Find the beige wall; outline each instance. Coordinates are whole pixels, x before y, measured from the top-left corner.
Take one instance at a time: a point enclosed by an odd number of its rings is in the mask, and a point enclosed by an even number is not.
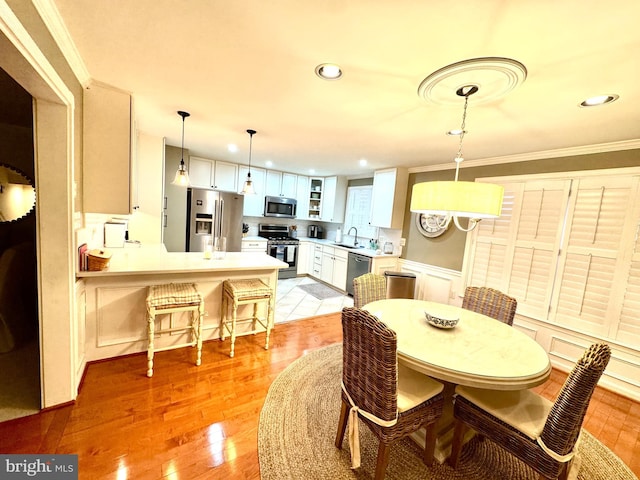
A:
[[[74,124],[74,155],[75,159],[74,172],[74,179],[78,189],[74,207],[74,211],[78,212],[82,211],[82,180],[82,120],[83,88],[76,77],[32,3],[22,0],[7,0],[7,3],[50,63],[72,93],[75,101]]]
[[[461,168],[459,180],[472,181],[476,178],[520,175],[627,167],[640,166],[640,149],[565,157],[470,168]],[[421,235],[415,226],[415,218],[407,208],[404,221],[403,236],[407,240],[402,257],[408,260],[450,269],[460,271],[462,267],[466,235],[452,226],[441,236],[434,239],[428,239]],[[407,197],[407,207],[410,203],[412,186],[416,183],[437,180],[454,180],[454,169],[445,171],[428,172],[411,174],[409,178],[409,187]]]

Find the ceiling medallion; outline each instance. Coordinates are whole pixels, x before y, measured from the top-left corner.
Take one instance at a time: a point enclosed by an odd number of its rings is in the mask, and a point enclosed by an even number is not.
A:
[[[455,92],[466,85],[474,85],[479,87],[479,92],[472,98],[475,104],[488,103],[504,96],[522,83],[526,79],[527,73],[526,67],[521,63],[513,59],[498,57],[483,57],[458,62],[444,67],[427,76],[421,83],[418,89],[418,95],[429,103],[447,106],[459,106],[460,98]]]

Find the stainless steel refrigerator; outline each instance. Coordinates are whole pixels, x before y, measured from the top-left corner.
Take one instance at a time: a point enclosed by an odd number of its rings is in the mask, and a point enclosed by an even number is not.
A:
[[[243,209],[244,197],[240,194],[197,188],[187,188],[186,251],[204,252],[208,241],[212,244],[214,239],[220,237],[226,237],[226,251],[237,252],[241,251]]]

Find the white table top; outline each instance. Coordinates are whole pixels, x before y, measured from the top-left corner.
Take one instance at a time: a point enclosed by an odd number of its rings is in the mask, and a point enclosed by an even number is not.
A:
[[[516,390],[534,387],[545,382],[550,374],[551,367],[547,353],[537,342],[515,328],[499,321],[458,307],[425,301],[401,299],[388,299],[369,303],[363,307],[396,332],[398,341],[398,359],[412,368],[439,379],[468,386],[501,390]],[[461,318],[454,329],[440,329],[427,324],[424,312],[438,313],[443,310]]]

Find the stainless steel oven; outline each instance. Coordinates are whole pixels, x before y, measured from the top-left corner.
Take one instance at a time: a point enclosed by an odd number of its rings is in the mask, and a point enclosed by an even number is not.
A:
[[[291,278],[297,277],[297,263],[299,240],[288,235],[289,229],[287,225],[260,224],[259,227],[259,236],[267,238],[267,254],[280,260],[288,264],[288,267],[280,269],[278,275],[278,279]]]

